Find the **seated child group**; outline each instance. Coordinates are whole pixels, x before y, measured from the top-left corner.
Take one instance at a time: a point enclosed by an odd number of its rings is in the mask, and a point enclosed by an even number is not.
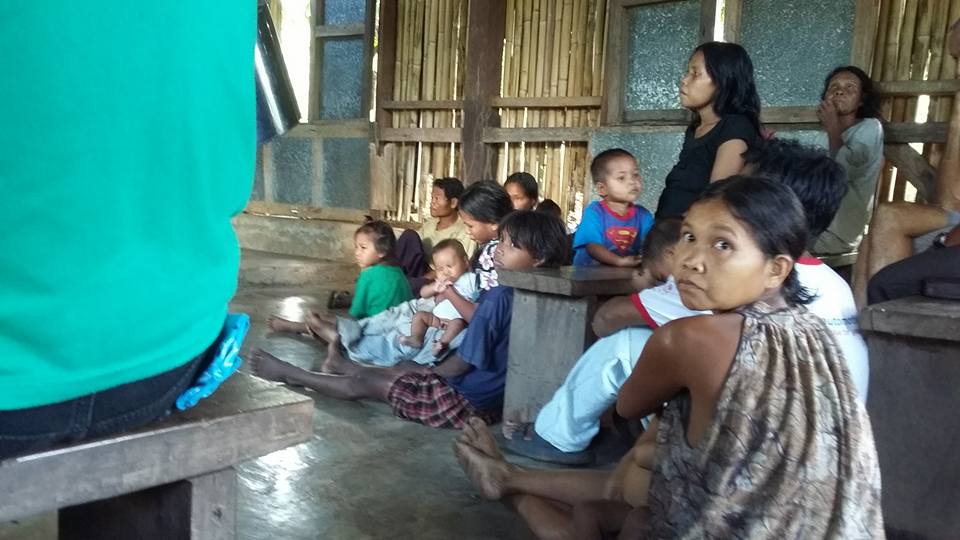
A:
[[[469,480],[486,499],[507,501],[539,537],[601,538],[606,537],[872,537],[881,532],[879,468],[864,405],[867,391],[867,351],[857,325],[857,311],[848,284],[807,250],[832,222],[846,190],[844,169],[826,151],[763,134],[750,60],[722,70],[710,65],[747,53],[733,44],[706,44],[695,50],[681,84],[680,104],[696,113],[678,162],[668,177],[656,214],[636,203],[645,190],[638,158],[623,148],[597,149],[589,168],[595,200],[586,204],[573,231],[555,201],[541,200],[536,177],[526,172],[512,173],[503,185],[491,180],[440,178],[433,181],[429,218],[419,231],[396,231],[384,221],[368,220],[354,234],[355,259],[360,271],[347,315],[312,311],[301,321],[270,318],[271,330],[309,335],[325,344],[326,354],[307,370],[259,349],[251,359],[256,375],[340,399],[382,401],[400,418],[433,427],[458,429],[453,449]],[[560,390],[533,418],[503,418],[514,290],[499,284],[498,272],[571,267],[620,267],[635,285],[635,294],[605,299],[592,321],[597,342],[581,354]],[[605,416],[633,422],[634,443],[612,471],[522,469],[506,461],[487,425],[502,423],[502,445],[511,453],[563,465],[587,466],[598,461],[591,447]],[[724,76],[750,80],[733,92]],[[734,92],[736,104],[720,103]]]

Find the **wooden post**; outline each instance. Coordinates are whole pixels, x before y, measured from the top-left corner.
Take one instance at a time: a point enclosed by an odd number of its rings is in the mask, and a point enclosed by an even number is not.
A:
[[[470,0],[468,10],[467,49],[465,67],[462,146],[463,158],[463,180],[468,184],[493,177],[494,149],[483,143],[483,130],[487,127],[498,127],[499,119],[491,107],[491,99],[498,95],[499,88],[506,13],[506,0]]]
[[[880,0],[856,0],[856,8],[854,26],[853,44],[851,48],[851,64],[859,67],[869,73],[872,64],[880,15]]]

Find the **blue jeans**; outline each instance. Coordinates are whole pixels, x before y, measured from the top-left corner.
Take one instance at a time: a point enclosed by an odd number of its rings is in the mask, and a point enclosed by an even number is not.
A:
[[[37,452],[58,444],[74,442],[137,428],[166,416],[172,408],[178,396],[192,384],[198,374],[209,362],[215,348],[211,346],[205,351],[181,366],[155,376],[62,402],[25,409],[0,411],[0,459]]]

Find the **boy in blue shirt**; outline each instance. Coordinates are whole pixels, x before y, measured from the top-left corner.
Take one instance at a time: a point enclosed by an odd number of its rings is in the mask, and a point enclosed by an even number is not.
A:
[[[605,265],[621,267],[634,267],[640,265],[643,240],[653,224],[653,216],[646,208],[633,204],[643,188],[636,159],[626,150],[617,148],[603,151],[592,160],[590,170],[601,200],[592,202],[584,211],[581,222],[574,236],[574,266],[590,266]]]
[[[489,424],[499,421],[502,411],[507,365],[507,357],[513,300],[513,288],[498,285],[490,289],[482,296],[471,317],[467,317],[468,327],[457,349],[438,365],[432,366],[404,363],[388,368],[364,366],[343,357],[338,335],[334,333],[318,336],[329,343],[326,373],[308,371],[283,361],[262,350],[254,352],[252,363],[254,373],[263,378],[310,388],[321,394],[342,399],[374,399],[390,403],[396,416],[433,427],[462,428],[470,417],[477,416]],[[495,267],[516,270],[538,267],[558,267],[567,259],[568,249],[564,225],[553,216],[533,211],[516,211],[504,218],[499,225],[499,241],[493,258]],[[450,346],[457,347],[458,338]],[[442,292],[436,299],[442,301]]]

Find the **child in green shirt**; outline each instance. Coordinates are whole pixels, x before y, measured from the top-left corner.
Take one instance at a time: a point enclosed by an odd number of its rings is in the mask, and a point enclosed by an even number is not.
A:
[[[358,278],[354,295],[349,311],[350,315],[357,319],[370,317],[398,304],[413,298],[409,284],[395,257],[396,238],[391,227],[383,221],[371,221],[358,228],[354,237],[354,251],[356,261],[361,270]]]

